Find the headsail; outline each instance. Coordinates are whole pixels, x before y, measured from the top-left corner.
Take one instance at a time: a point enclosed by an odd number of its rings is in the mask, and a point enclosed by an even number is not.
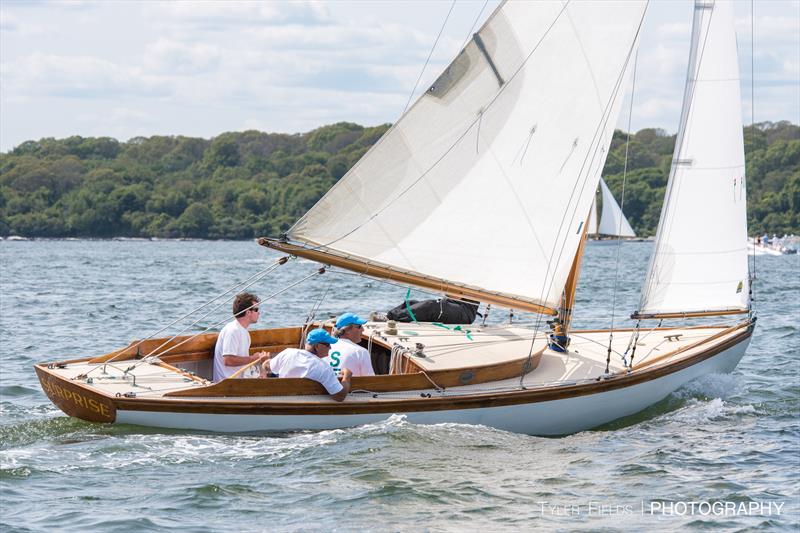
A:
[[[603,200],[602,211],[597,229],[597,234],[625,237],[635,237],[636,235],[604,180],[601,177],[600,186]]]
[[[749,307],[749,281],[746,244],[747,240],[745,169],[738,64],[731,1],[717,0],[713,2],[696,1],[690,59],[681,120],[668,184],[650,266],[643,290],[639,310],[634,316],[658,316],[686,314],[745,312]]]
[[[633,56],[646,5],[645,1],[553,2],[504,2],[436,81],[384,136],[286,235],[291,240],[325,253],[441,281],[442,285],[457,284],[482,292],[508,295],[513,301],[557,308],[569,272],[617,120],[627,66]]]

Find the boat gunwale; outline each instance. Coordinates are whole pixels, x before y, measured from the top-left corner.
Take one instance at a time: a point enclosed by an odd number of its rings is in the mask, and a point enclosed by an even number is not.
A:
[[[605,379],[596,379],[590,382],[549,385],[522,389],[482,392],[468,392],[458,395],[431,395],[427,397],[396,399],[373,398],[362,401],[348,400],[340,403],[327,399],[322,401],[286,402],[198,398],[136,398],[112,397],[99,393],[80,383],[68,382],[101,398],[112,401],[116,410],[218,414],[275,415],[340,415],[436,411],[495,407],[552,401],[612,391],[648,382],[674,373],[702,362],[751,338],[756,320],[747,320],[729,328],[732,336],[709,348],[685,358],[652,365],[641,370],[612,375]],[[68,381],[41,365],[36,365],[37,373],[44,372],[61,381]],[[713,340],[709,338],[694,344],[695,348]]]

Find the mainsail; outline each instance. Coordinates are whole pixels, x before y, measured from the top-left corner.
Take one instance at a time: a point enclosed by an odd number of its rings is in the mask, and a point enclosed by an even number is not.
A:
[[[288,239],[316,252],[426,278],[445,287],[454,284],[473,288],[480,293],[505,295],[525,309],[525,303],[553,309],[558,306],[605,159],[619,111],[627,68],[634,53],[646,5],[646,1],[552,2],[509,1],[502,4],[444,72],[383,137],[287,234]]]
[[[748,311],[749,305],[749,280],[747,260],[746,195],[745,172],[738,64],[731,2],[719,0],[715,2],[696,1],[695,5],[691,51],[681,119],[670,175],[653,253],[638,312],[634,316],[655,317],[668,315],[717,314]]]

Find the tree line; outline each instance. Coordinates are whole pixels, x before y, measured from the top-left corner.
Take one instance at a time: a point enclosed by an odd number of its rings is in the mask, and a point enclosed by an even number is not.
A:
[[[364,127],[351,123],[336,123],[302,134],[273,134],[256,131],[228,132],[209,140],[182,136],[135,137],[124,143],[109,137],[92,138],[74,137],[25,142],[6,153],[0,153],[0,234],[33,237],[133,237],[243,239],[283,233],[305,212],[385,133],[389,126]],[[800,128],[786,121],[777,123],[761,123],[744,129],[747,166],[748,214],[750,233],[800,233]],[[618,201],[625,176],[624,212],[639,236],[655,234],[676,137],[651,128],[631,134],[616,130],[603,174]]]

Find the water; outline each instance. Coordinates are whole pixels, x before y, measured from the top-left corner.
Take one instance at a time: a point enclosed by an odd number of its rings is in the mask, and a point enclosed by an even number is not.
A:
[[[758,257],[756,294],[759,323],[747,354],[733,374],[710,376],[688,385],[648,410],[598,429],[556,439],[512,434],[484,427],[449,424],[419,427],[398,416],[381,423],[344,430],[251,435],[223,435],[92,424],[64,417],[43,395],[31,366],[35,361],[103,353],[154,331],[267,266],[277,256],[249,242],[30,241],[0,243],[0,528],[4,531],[372,531],[777,530],[796,531],[800,524],[800,379],[798,333],[800,282],[798,256]],[[322,295],[319,317],[348,310],[363,313],[402,303],[406,290],[357,277],[325,274],[278,296],[265,305],[261,327],[298,324]],[[615,245],[589,245],[576,306],[578,326],[608,327],[614,295]],[[628,243],[621,250],[614,323],[627,326],[629,311],[634,310],[650,244]],[[251,288],[264,298],[314,271],[317,265],[297,260]],[[726,514],[702,506],[687,514],[690,501],[735,505]],[[228,315],[227,305],[202,321],[201,327],[213,326]],[[495,309],[489,321],[508,320]]]

